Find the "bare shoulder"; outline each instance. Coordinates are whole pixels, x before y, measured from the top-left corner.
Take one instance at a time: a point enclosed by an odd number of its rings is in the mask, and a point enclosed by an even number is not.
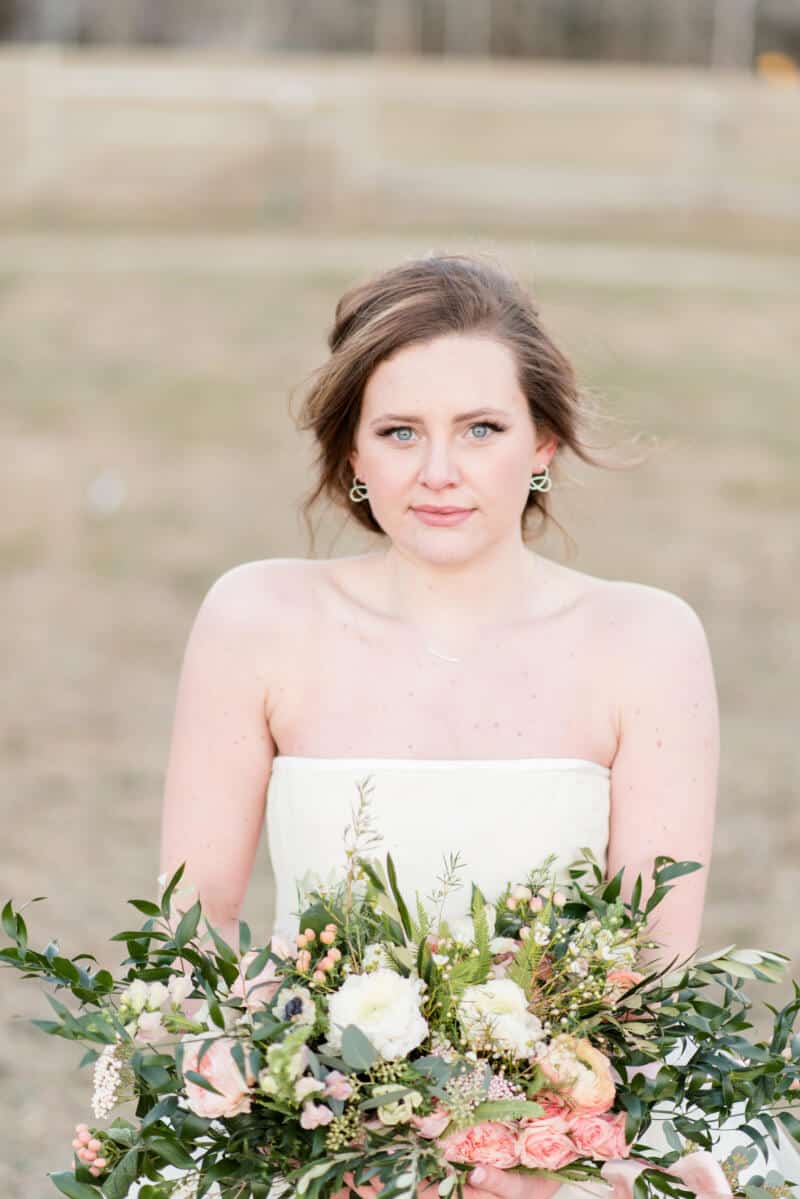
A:
[[[201,605],[201,611],[210,618],[230,627],[243,626],[251,630],[285,630],[285,622],[304,608],[304,599],[310,596],[315,564],[312,560],[297,558],[272,558],[250,561],[229,568],[214,581],[207,591]]]
[[[644,637],[648,639],[695,639],[706,635],[700,616],[688,601],[676,593],[652,585],[622,580],[602,580],[602,585],[593,589],[593,596],[598,615],[620,630],[622,635],[633,638]]]
[[[593,634],[599,646],[606,647],[605,664],[621,685],[627,679],[637,687],[670,677],[676,680],[687,668],[710,676],[712,672],[710,649],[705,628],[697,611],[684,597],[662,588],[632,581],[602,580],[601,585],[592,588],[590,609]]]

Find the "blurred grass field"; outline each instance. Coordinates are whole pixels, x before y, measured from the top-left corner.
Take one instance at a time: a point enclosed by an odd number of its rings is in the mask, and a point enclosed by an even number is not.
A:
[[[621,443],[638,433],[649,447],[647,462],[633,470],[595,473],[573,464],[553,494],[556,515],[577,542],[572,557],[553,533],[535,547],[592,574],[637,580],[675,591],[695,606],[706,627],[716,670],[722,714],[722,761],[717,831],[703,938],[707,950],[735,941],[790,952],[800,977],[800,932],[795,917],[800,858],[800,752],[798,748],[800,417],[797,401],[798,239],[776,244],[774,221],[749,222],[746,240],[734,224],[694,222],[665,236],[663,223],[607,216],[573,231],[551,219],[529,229],[414,226],[365,232],[262,229],[185,233],[162,222],[130,232],[102,222],[95,228],[7,226],[0,236],[3,491],[0,559],[6,604],[0,634],[7,679],[0,732],[3,773],[1,898],[50,897],[26,910],[35,942],[57,937],[65,954],[91,949],[107,967],[121,960],[107,936],[128,921],[126,898],[152,896],[157,882],[159,809],[178,671],[191,621],[208,586],[224,569],[255,558],[308,554],[297,505],[309,486],[312,449],[292,426],[289,397],[325,354],[325,335],[340,291],[363,275],[427,249],[488,251],[517,272],[536,294],[547,324],[575,360],[582,379],[618,423],[606,435]],[[68,1167],[72,1124],[90,1116],[91,1079],[73,1046],[46,1038],[25,1020],[49,1011],[37,987],[3,973],[0,985],[0,1122],[6,1134],[0,1165],[0,1193],[16,1199],[43,1199],[53,1193],[44,1171]],[[266,845],[263,840],[243,914],[262,937],[270,928],[272,895]],[[330,512],[322,520],[319,554],[356,553],[372,544]],[[789,995],[785,987],[758,992],[775,1003]]]

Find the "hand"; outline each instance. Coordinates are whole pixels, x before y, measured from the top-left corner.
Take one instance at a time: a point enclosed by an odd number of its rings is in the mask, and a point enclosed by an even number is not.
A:
[[[464,1199],[551,1199],[562,1185],[556,1180],[521,1174],[482,1165],[477,1167],[467,1176],[468,1180],[463,1188]],[[382,1190],[383,1184],[375,1177],[361,1187],[354,1187],[352,1174],[348,1173],[344,1175],[345,1182],[363,1199],[371,1199]],[[438,1199],[438,1183],[426,1183],[418,1186],[418,1199]],[[347,1199],[347,1191],[342,1191],[342,1199]]]
[[[512,1170],[504,1170],[486,1165],[475,1166],[468,1176],[468,1182],[464,1189],[465,1199],[551,1199],[562,1186],[559,1181],[516,1172]]]

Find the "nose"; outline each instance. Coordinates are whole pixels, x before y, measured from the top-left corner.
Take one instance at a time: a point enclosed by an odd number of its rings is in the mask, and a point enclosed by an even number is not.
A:
[[[460,474],[455,459],[455,455],[451,450],[446,440],[438,441],[431,440],[421,467],[419,476],[422,483],[429,487],[437,488],[460,483]]]

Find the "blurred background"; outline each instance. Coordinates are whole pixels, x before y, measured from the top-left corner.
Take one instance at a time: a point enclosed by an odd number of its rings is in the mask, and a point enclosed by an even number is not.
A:
[[[4,579],[1,898],[50,897],[25,909],[36,945],[54,936],[67,956],[88,949],[112,969],[123,956],[107,937],[137,917],[125,899],[155,895],[161,792],[180,662],[191,623],[205,591],[225,569],[256,558],[310,554],[298,506],[310,486],[313,448],[295,429],[289,403],[323,355],[338,294],[360,277],[429,250],[490,252],[532,288],[546,321],[611,419],[610,438],[649,446],[643,465],[613,473],[567,464],[552,498],[573,544],[550,532],[534,548],[590,573],[645,582],[683,595],[702,616],[715,661],[723,728],[718,823],[703,942],[708,950],[733,942],[788,951],[800,977],[800,931],[795,916],[800,846],[798,721],[800,437],[797,363],[800,287],[800,1],[781,0],[0,0],[0,436],[3,453],[0,567]],[[54,1193],[45,1172],[69,1167],[73,1123],[91,1119],[91,1076],[72,1045],[47,1038],[26,1021],[50,1013],[38,986],[4,972],[0,984],[0,1193],[13,1199],[44,1199]],[[358,553],[373,545],[338,513],[320,511],[318,556]],[[244,914],[263,939],[271,926],[272,889],[263,839]],[[785,1003],[789,985],[755,993]]]

